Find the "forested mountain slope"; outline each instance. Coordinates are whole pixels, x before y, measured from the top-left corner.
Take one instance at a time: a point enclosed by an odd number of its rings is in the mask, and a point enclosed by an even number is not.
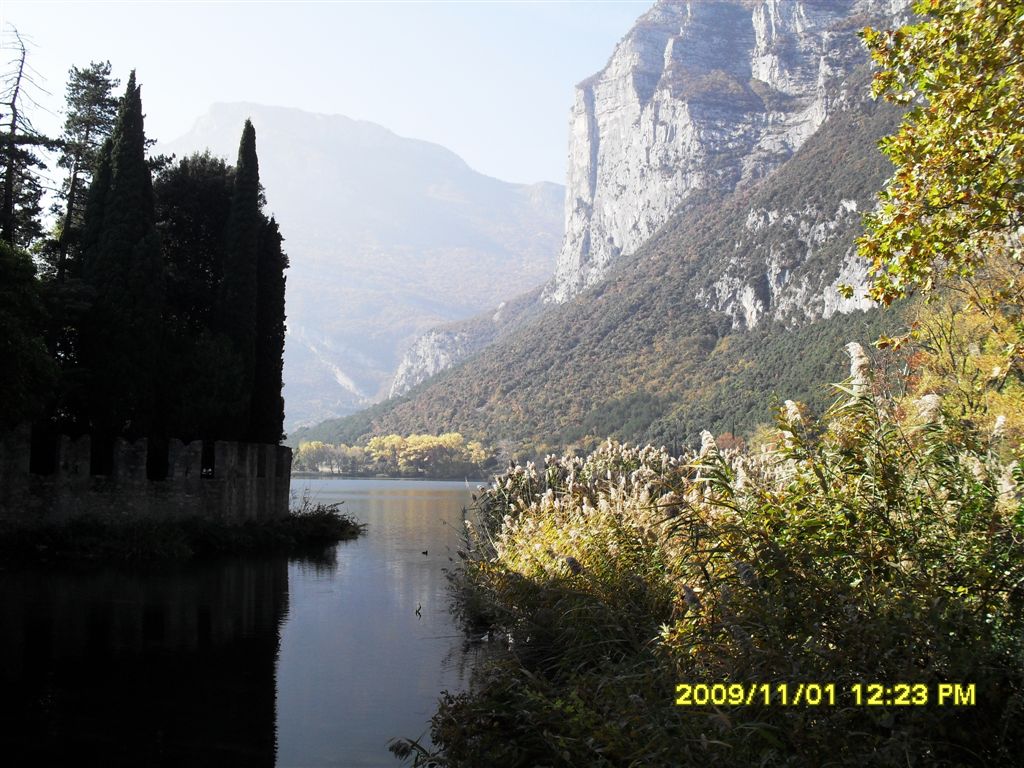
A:
[[[837,313],[837,309],[854,310],[861,299],[843,300],[835,289],[840,282],[858,283],[863,273],[853,255],[853,243],[860,230],[860,211],[868,210],[891,168],[876,147],[877,139],[893,131],[899,118],[893,108],[869,100],[865,76],[855,79],[861,98],[830,118],[781,169],[755,187],[681,211],[632,256],[623,258],[605,280],[564,305],[555,306],[456,368],[445,371],[407,394],[346,419],[330,421],[294,437],[349,442],[369,433],[459,431],[463,434],[533,451],[612,435],[626,440],[693,441],[701,429],[741,432],[770,419],[770,393],[821,404],[826,396],[823,383],[843,378],[842,344],[852,339],[870,341],[883,329],[899,324],[898,311]]]

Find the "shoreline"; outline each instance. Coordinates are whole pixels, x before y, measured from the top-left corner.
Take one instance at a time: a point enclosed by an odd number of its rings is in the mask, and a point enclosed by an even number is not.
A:
[[[0,520],[0,553],[4,566],[61,563],[105,565],[176,561],[184,562],[217,557],[308,553],[315,554],[342,541],[356,538],[364,532],[366,525],[339,511],[337,504],[318,504],[291,511],[285,516],[269,520],[232,523],[204,518],[197,515],[171,519],[117,517],[109,515],[85,515],[61,521],[33,522]]]
[[[291,479],[346,479],[412,481],[468,482],[488,484],[493,480],[493,476],[481,477],[456,476],[452,477],[440,476],[409,476],[378,474],[351,474],[303,471],[291,471]]]

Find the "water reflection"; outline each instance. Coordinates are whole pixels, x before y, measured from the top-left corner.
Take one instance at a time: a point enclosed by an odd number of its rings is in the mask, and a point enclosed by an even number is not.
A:
[[[425,731],[442,689],[456,690],[464,685],[462,642],[448,609],[445,571],[458,545],[465,505],[469,503],[470,489],[463,483],[351,480],[315,480],[293,483],[293,491],[309,490],[320,502],[345,501],[344,510],[369,524],[365,537],[338,546],[338,573],[332,576],[316,575],[300,564],[293,564],[289,573],[292,609],[283,630],[278,675],[279,764],[283,766],[397,766],[384,747],[394,737],[418,737]]]
[[[287,562],[281,559],[194,565],[149,572],[24,570],[0,575],[0,693],[3,739],[3,762],[8,765],[275,765],[275,669],[279,630],[287,609]]]
[[[345,510],[370,524],[365,536],[310,560],[243,560],[152,568],[145,571],[31,569],[0,573],[0,763],[5,765],[204,766],[396,766],[385,745],[393,737],[417,737],[425,731],[441,690],[462,688],[467,672],[461,637],[448,611],[445,573],[456,545],[469,489],[465,484],[382,481],[311,481],[296,483],[297,494],[308,488],[322,502],[345,500]]]

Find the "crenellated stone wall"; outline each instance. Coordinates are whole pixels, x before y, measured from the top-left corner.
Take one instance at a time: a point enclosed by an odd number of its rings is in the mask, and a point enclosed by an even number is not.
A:
[[[60,521],[87,514],[115,515],[129,517],[182,518],[196,515],[231,523],[277,518],[288,514],[291,448],[276,445],[221,441],[213,442],[212,465],[204,471],[202,441],[186,443],[174,439],[169,442],[166,478],[157,480],[147,477],[148,441],[114,440],[111,474],[91,474],[91,439],[87,435],[74,440],[65,435],[57,436],[53,449],[55,453],[53,471],[45,474],[30,471],[32,453],[30,429],[26,426],[0,436],[0,518],[19,522]]]

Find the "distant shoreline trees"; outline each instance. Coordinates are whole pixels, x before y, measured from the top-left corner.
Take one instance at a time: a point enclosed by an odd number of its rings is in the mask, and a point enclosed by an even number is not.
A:
[[[317,472],[344,475],[386,475],[396,477],[446,478],[479,477],[489,470],[494,458],[478,441],[467,441],[460,433],[446,433],[441,435],[413,434],[405,437],[395,434],[373,437],[365,446],[326,443],[319,441],[301,442],[295,454],[294,467],[297,471]]]

